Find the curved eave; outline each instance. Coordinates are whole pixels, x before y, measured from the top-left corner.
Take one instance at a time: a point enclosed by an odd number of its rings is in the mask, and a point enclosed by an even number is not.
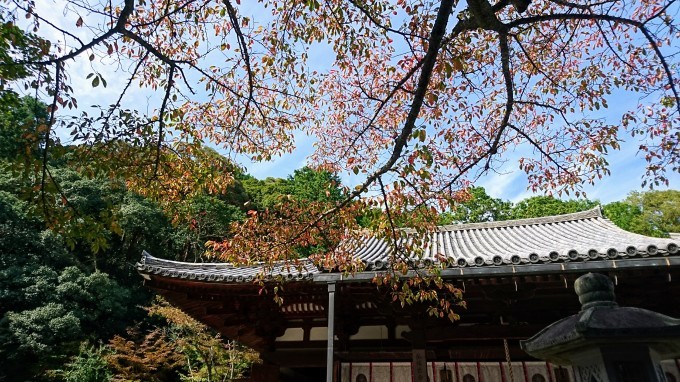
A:
[[[455,278],[460,279],[494,277],[514,277],[553,274],[566,274],[573,273],[654,269],[661,269],[680,268],[680,257],[676,256],[637,258],[575,262],[511,265],[468,267],[453,267],[440,270],[440,275],[444,278]],[[247,269],[251,276],[237,277],[231,277],[227,274],[219,274],[215,272],[170,268],[163,266],[137,263],[137,271],[148,278],[154,276],[217,283],[242,283],[253,282],[258,271]],[[318,270],[311,270],[304,275],[286,276],[287,280],[308,280],[316,282],[370,282],[380,271],[366,271],[348,275],[341,273],[323,273]],[[166,260],[157,259],[147,254],[150,258],[161,262]],[[415,275],[414,270],[409,273]]]
[[[180,279],[220,283],[249,283],[258,280],[274,280],[278,279],[293,280],[311,280],[314,274],[319,272],[318,268],[306,259],[301,260],[299,266],[282,264],[276,265],[272,268],[268,269],[262,265],[242,266],[237,266],[227,263],[191,263],[174,261],[157,258],[144,251],[141,259],[136,265],[137,271],[144,276],[157,276]]]
[[[656,257],[610,260],[596,260],[592,261],[512,265],[461,267],[446,268],[439,271],[439,275],[445,279],[474,279],[496,277],[518,277],[557,274],[577,274],[589,272],[601,272],[660,269],[680,268],[680,257],[674,256],[672,257]],[[367,271],[356,273],[352,275],[344,275],[340,273],[320,273],[314,276],[314,282],[367,282],[373,279],[381,271]],[[409,271],[405,277],[415,276],[417,271]]]
[[[619,228],[601,215],[599,207],[578,213],[531,219],[443,226],[428,235],[422,242],[422,253],[411,258],[412,268],[420,268],[438,264],[444,277],[465,277],[506,276],[520,273],[533,274],[592,271],[626,267],[658,267],[679,265],[679,245],[672,239],[653,238],[628,232]],[[324,273],[308,259],[300,259],[298,265],[279,264],[267,270],[262,264],[242,267],[236,267],[227,263],[189,263],[158,259],[145,252],[136,269],[143,275],[222,283],[252,282],[257,279],[272,280],[279,278],[290,280],[347,280],[341,272]],[[356,257],[366,263],[366,271],[353,275],[350,279],[364,280],[389,267],[392,249],[384,240],[367,236],[361,240],[346,243]]]

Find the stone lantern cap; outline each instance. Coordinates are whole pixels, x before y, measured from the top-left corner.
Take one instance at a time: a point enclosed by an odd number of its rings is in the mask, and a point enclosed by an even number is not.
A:
[[[569,364],[574,355],[585,350],[610,345],[614,345],[623,347],[644,345],[655,351],[662,359],[680,357],[680,320],[658,313],[643,309],[630,307],[619,307],[615,301],[614,286],[610,279],[603,274],[589,273],[578,278],[573,286],[583,307],[579,313],[560,320],[548,326],[531,338],[520,343],[523,350],[534,357],[551,361],[560,364]]]

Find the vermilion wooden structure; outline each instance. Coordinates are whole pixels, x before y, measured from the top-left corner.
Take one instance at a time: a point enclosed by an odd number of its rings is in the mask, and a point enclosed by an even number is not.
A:
[[[573,281],[586,272],[599,272],[609,275],[616,283],[617,299],[620,305],[641,307],[680,318],[680,254],[675,240],[651,238],[624,232],[600,215],[599,208],[587,212],[544,218],[442,227],[434,232],[422,261],[448,257],[451,261],[441,275],[465,291],[466,309],[459,309],[461,319],[455,323],[427,316],[424,306],[401,306],[392,302],[391,294],[370,282],[373,277],[386,269],[390,247],[370,237],[357,250],[356,256],[367,264],[367,270],[348,277],[338,273],[325,271],[306,261],[302,270],[273,270],[289,280],[284,286],[284,303],[280,306],[251,279],[263,269],[256,267],[234,267],[228,264],[191,264],[158,259],[145,253],[137,268],[148,286],[156,290],[173,304],[232,339],[259,351],[264,364],[253,372],[252,380],[323,380],[327,374],[333,380],[354,382],[358,376],[347,365],[383,365],[412,363],[413,381],[441,378],[440,370],[458,370],[454,363],[478,362],[485,368],[498,367],[497,378],[509,378],[508,358],[517,366],[534,361],[518,347],[519,340],[528,338],[550,323],[577,312],[580,306],[573,289]],[[565,380],[557,366],[545,365],[545,379]],[[372,381],[396,382],[392,371],[381,374],[369,372]],[[328,321],[333,322],[334,341],[328,341]],[[451,373],[452,381],[463,381],[464,376]],[[668,370],[680,379],[680,369]],[[523,369],[517,369],[514,380],[518,381]]]

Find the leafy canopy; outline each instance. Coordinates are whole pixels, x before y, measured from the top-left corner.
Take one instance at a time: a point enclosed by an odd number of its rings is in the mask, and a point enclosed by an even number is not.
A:
[[[670,47],[675,46],[676,3],[666,0],[627,4],[610,1],[584,4],[552,0],[518,1],[458,0],[380,1],[367,3],[339,0],[325,4],[264,1],[257,4],[223,1],[172,0],[124,1],[89,6],[70,0],[66,15],[73,21],[62,28],[46,21],[49,11],[36,3],[4,0],[5,50],[36,47],[35,52],[10,55],[2,67],[16,71],[31,65],[50,75],[28,77],[27,85],[48,96],[51,110],[77,106],[71,78],[84,77],[96,88],[106,87],[106,62],[120,62],[116,75],[127,75],[127,85],[116,102],[69,124],[74,139],[96,144],[124,141],[151,150],[134,167],[163,183],[170,183],[163,171],[171,171],[170,151],[195,156],[203,140],[260,160],[294,150],[296,132],[302,130],[316,139],[313,164],[353,172],[364,176],[352,197],[378,187],[379,178],[386,177],[386,191],[395,207],[433,200],[446,204],[477,175],[496,167],[506,151],[523,143],[534,150],[518,161],[533,187],[564,191],[608,174],[605,152],[619,147],[619,142],[628,132],[642,137],[651,182],[667,182],[666,171],[677,171],[677,126],[680,107],[674,69],[677,63]],[[158,91],[156,110],[147,118],[125,108],[126,95],[132,84]],[[619,121],[601,119],[598,112],[618,96],[631,93],[644,94],[641,104],[619,113]],[[73,58],[91,62],[92,73],[74,73],[70,63]],[[54,32],[65,38],[63,45],[29,38]],[[16,31],[14,20],[28,18],[30,31]],[[328,58],[328,65],[312,65],[311,55],[320,53]],[[122,152],[103,150],[108,155],[129,162]],[[26,70],[12,80],[35,74]]]
[[[680,233],[680,190],[667,190],[665,191],[632,192],[625,200],[608,204],[604,209],[606,216],[622,228],[634,232],[649,236],[662,237],[668,237],[669,233]]]

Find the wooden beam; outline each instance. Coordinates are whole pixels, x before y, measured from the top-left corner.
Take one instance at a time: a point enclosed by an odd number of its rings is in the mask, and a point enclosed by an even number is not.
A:
[[[424,329],[424,336],[428,344],[435,343],[453,341],[478,341],[502,339],[526,339],[537,333],[545,327],[544,325],[478,325],[466,326],[458,325],[460,326],[438,327],[431,327]],[[412,333],[404,333],[404,337],[408,340],[411,340]]]

